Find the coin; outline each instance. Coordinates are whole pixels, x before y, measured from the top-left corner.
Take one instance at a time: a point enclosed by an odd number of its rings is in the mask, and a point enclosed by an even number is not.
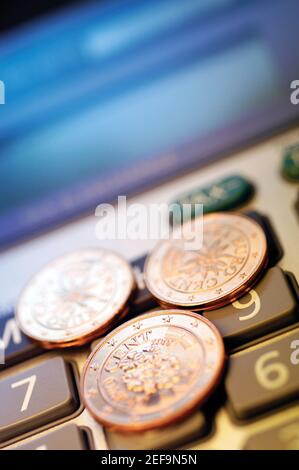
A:
[[[20,295],[16,311],[16,317],[21,329],[28,336],[46,348],[65,347],[83,344],[105,333],[120,318],[126,313],[129,300],[134,289],[135,283],[132,270],[128,262],[114,252],[101,249],[85,249],[67,254],[51,262],[47,265],[31,279]]]
[[[194,310],[208,310],[220,307],[237,299],[250,289],[259,277],[267,261],[267,244],[265,235],[262,229],[255,221],[244,215],[228,213],[216,213],[203,216],[203,244],[199,250],[186,249],[185,238],[178,239],[174,238],[160,242],[148,257],[145,264],[145,281],[148,289],[151,293],[163,307],[182,307]]]
[[[184,418],[205,401],[218,384],[224,367],[224,350],[223,341],[218,331],[212,323],[192,312],[181,310],[161,310],[145,314],[127,322],[110,333],[93,351],[86,362],[81,379],[81,394],[86,407],[95,419],[107,427],[122,432],[144,431],[169,425]]]

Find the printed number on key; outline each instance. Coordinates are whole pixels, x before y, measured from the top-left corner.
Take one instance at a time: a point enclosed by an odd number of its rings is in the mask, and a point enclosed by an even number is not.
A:
[[[289,369],[284,363],[277,361],[274,362],[273,359],[277,359],[280,355],[279,350],[274,350],[264,354],[256,361],[255,368],[255,374],[258,381],[260,385],[264,388],[268,390],[272,390],[283,386],[287,383],[289,376]]]
[[[232,303],[232,306],[237,309],[245,309],[251,306],[252,305],[254,305],[253,311],[249,314],[244,316],[239,316],[239,320],[241,321],[245,321],[254,318],[260,311],[261,305],[261,301],[258,293],[254,290],[253,289],[248,292],[251,297],[249,301],[245,303],[242,303],[238,300]]]
[[[262,355],[257,361],[255,365],[255,374],[260,385],[268,390],[272,390],[284,386],[287,382],[289,378],[289,369],[284,363],[277,361],[273,362],[273,360],[279,358],[280,354],[279,350],[273,350]],[[299,340],[293,340],[290,345],[290,348],[295,350],[290,354],[290,361],[292,365],[299,365]]]

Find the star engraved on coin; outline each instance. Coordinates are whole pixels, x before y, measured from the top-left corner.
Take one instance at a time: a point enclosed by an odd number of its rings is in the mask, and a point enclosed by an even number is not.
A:
[[[167,316],[162,318],[163,322],[166,323],[170,323],[172,319],[173,318],[169,315]]]
[[[117,254],[108,250],[96,249],[87,249],[67,254],[49,263],[29,282],[21,294],[17,308],[17,318],[22,330],[33,339],[41,343],[45,347],[62,347],[82,344],[102,334],[109,329],[111,323],[125,312],[135,284],[132,270],[129,264]],[[43,340],[46,336],[48,341]]]
[[[81,380],[81,393],[87,409],[97,420],[106,426],[121,431],[132,431],[152,429],[171,424],[183,418],[190,413],[206,399],[218,383],[224,366],[224,348],[222,339],[218,331],[209,321],[191,312],[179,310],[150,312],[140,317],[142,328],[136,332],[134,319],[127,322],[109,334],[95,349],[86,362]],[[89,364],[95,361],[100,364],[100,368],[95,372],[90,371]],[[112,351],[109,345],[112,339],[116,339],[116,346]],[[171,323],[164,322],[165,314],[172,319]],[[108,406],[112,407],[109,414],[102,412]],[[99,391],[96,395],[88,393],[95,388]],[[192,327],[192,322],[197,322],[196,328]]]
[[[142,325],[139,321],[137,323],[133,325],[133,328],[137,329],[135,330],[140,330],[140,329]]]
[[[184,239],[172,239],[160,242],[147,258],[144,271],[147,288],[163,307],[179,306],[197,310],[217,308],[237,299],[252,286],[266,265],[267,257],[267,246],[265,234],[262,229],[255,221],[244,215],[225,213],[206,214],[203,218],[203,245],[198,249],[186,249]]]

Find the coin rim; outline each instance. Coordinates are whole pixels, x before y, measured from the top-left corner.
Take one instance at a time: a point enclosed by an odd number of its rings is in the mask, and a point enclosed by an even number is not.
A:
[[[72,347],[81,346],[103,335],[119,321],[125,317],[129,310],[128,306],[133,298],[137,287],[136,281],[133,269],[130,263],[120,254],[116,251],[104,248],[84,248],[72,251],[68,251],[44,264],[26,283],[21,291],[15,309],[15,318],[18,325],[22,332],[38,345],[45,349],[67,348]],[[22,324],[19,313],[23,295],[32,282],[39,276],[40,272],[44,270],[48,267],[69,255],[87,252],[103,252],[112,254],[118,257],[127,267],[130,274],[131,286],[129,293],[126,299],[114,315],[107,321],[103,324],[95,327],[87,333],[73,336],[66,340],[57,340],[43,339],[32,334],[29,329]]]
[[[144,266],[144,279],[146,287],[162,308],[172,308],[177,307],[193,311],[212,310],[226,305],[238,299],[252,288],[253,285],[259,280],[267,265],[268,261],[268,245],[266,235],[260,224],[250,217],[244,214],[225,211],[225,213],[221,212],[216,212],[203,215],[204,219],[210,219],[221,216],[222,217],[227,215],[245,219],[258,227],[258,229],[263,235],[264,240],[262,257],[258,267],[246,281],[246,282],[217,299],[203,303],[198,303],[198,301],[181,302],[177,303],[172,303],[170,299],[165,297],[159,297],[151,288],[148,280],[149,276],[147,274],[149,261],[154,251],[158,249],[166,241],[159,241],[151,252],[146,258]],[[196,219],[192,219],[193,222]]]
[[[91,352],[84,365],[81,376],[79,389],[82,400],[85,407],[94,419],[108,429],[124,433],[134,433],[140,431],[148,431],[157,429],[167,427],[181,421],[189,415],[206,401],[217,387],[223,374],[225,367],[225,363],[227,358],[223,339],[219,331],[211,321],[204,317],[194,312],[186,310],[173,309],[160,310],[138,316],[126,322],[115,329],[106,336]],[[89,366],[97,352],[103,345],[107,341],[120,331],[131,325],[137,321],[160,315],[185,315],[194,318],[207,324],[214,332],[219,350],[219,357],[213,380],[201,390],[199,394],[191,400],[183,407],[179,409],[171,415],[162,418],[158,418],[144,423],[124,424],[114,423],[98,415],[94,411],[89,405],[88,400],[85,396],[84,391],[84,385],[85,379]]]

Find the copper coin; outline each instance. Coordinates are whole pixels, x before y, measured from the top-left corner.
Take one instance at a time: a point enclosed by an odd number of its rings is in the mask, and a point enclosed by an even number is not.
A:
[[[229,213],[216,213],[203,216],[203,243],[201,248],[197,250],[186,249],[184,238],[167,240],[159,243],[147,259],[145,266],[145,281],[148,289],[161,305],[166,308],[176,306],[198,310],[210,310],[224,305],[237,299],[250,289],[259,277],[267,262],[267,244],[265,235],[261,227],[254,221],[247,216]]]
[[[64,347],[77,345],[81,345],[106,332],[114,323],[119,318],[126,313],[128,302],[135,286],[134,276],[131,268],[127,261],[114,252],[101,249],[85,249],[67,254],[49,263],[29,281],[20,296],[16,312],[18,323],[25,334],[46,348]]]
[[[86,406],[95,419],[107,427],[122,432],[144,431],[169,425],[185,417],[206,400],[217,385],[224,367],[224,350],[223,341],[218,331],[212,323],[194,313],[182,310],[160,310],[140,316],[127,322],[110,333],[92,352],[85,365],[81,381],[81,393]]]

